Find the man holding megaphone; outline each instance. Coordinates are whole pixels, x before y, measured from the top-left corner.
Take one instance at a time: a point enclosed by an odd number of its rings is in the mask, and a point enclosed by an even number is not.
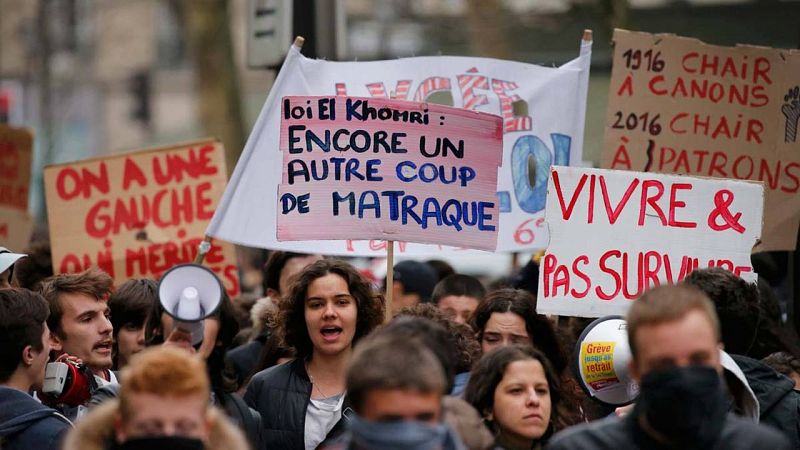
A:
[[[41,290],[51,312],[46,322],[51,331],[50,342],[54,362],[48,365],[43,392],[43,400],[60,409],[70,418],[80,417],[85,411],[84,407],[97,387],[116,382],[116,376],[111,372],[113,340],[112,335],[113,328],[109,319],[110,311],[107,303],[111,292],[113,281],[109,275],[97,268],[92,268],[77,274],[62,274],[54,276],[43,282]]]

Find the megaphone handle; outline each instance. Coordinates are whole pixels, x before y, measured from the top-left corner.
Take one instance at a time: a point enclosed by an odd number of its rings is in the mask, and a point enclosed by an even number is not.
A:
[[[210,251],[211,247],[211,242],[212,238],[208,235],[205,235],[203,240],[198,246],[198,252],[196,257],[194,263],[198,264],[202,264],[204,260],[206,254]]]

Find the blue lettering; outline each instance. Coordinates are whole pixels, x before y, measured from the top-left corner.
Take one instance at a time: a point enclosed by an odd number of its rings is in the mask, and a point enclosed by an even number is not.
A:
[[[417,198],[413,196],[404,196],[402,200],[402,224],[408,224],[408,217],[410,216],[420,225],[422,225],[422,221],[420,217],[414,212],[412,208],[418,204]]]
[[[406,193],[403,191],[382,191],[381,196],[388,197],[389,201],[390,220],[394,221],[398,220],[399,216],[399,197],[404,195]]]
[[[371,159],[366,161],[366,177],[367,181],[383,181],[383,177],[378,175],[378,167],[381,163],[381,160],[377,159]]]
[[[404,182],[410,182],[416,179],[417,175],[415,173],[413,176],[407,177],[403,172],[403,167],[408,167],[416,173],[416,165],[411,161],[404,161],[399,163],[396,167],[396,172],[398,179]]]
[[[355,196],[353,192],[351,192],[345,196],[341,196],[337,191],[332,192],[333,208],[333,215],[338,217],[339,213],[339,203],[345,201],[349,201],[349,212],[351,216],[355,215]]]
[[[358,217],[363,219],[364,215],[364,211],[367,209],[373,209],[375,212],[375,218],[377,219],[381,217],[380,208],[380,202],[378,194],[375,191],[370,190],[362,192],[359,200],[359,204]],[[372,202],[368,204],[366,198],[368,195],[372,197]]]
[[[295,148],[294,144],[301,141],[301,138],[294,135],[295,131],[301,131],[305,129],[305,125],[290,125],[288,130],[289,134],[289,154],[295,154],[302,153],[302,148],[296,147]],[[288,100],[285,101],[288,103]]]

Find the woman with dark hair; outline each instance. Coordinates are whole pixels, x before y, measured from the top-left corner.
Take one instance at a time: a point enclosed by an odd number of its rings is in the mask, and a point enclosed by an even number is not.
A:
[[[568,364],[566,356],[561,347],[552,324],[545,316],[536,313],[536,300],[529,292],[517,289],[501,289],[490,293],[478,307],[471,317],[470,324],[475,331],[482,350],[483,354],[500,347],[516,344],[531,345],[544,353],[559,375],[563,375]]]
[[[570,425],[563,401],[563,393],[560,386],[559,378],[543,353],[529,346],[513,345],[497,349],[484,355],[473,368],[465,393],[465,400],[474,406],[484,418],[495,436],[495,449],[504,450],[541,449],[554,433]]]
[[[295,279],[288,292],[279,303],[279,318],[276,331],[286,344],[296,349],[297,358],[291,362],[264,370],[253,377],[245,395],[246,403],[261,413],[264,431],[263,449],[277,448],[294,450],[315,449],[319,444],[343,431],[342,412],[347,408],[345,396],[345,377],[354,344],[383,322],[384,306],[382,297],[374,292],[370,284],[347,262],[332,259],[318,261],[308,266]]]

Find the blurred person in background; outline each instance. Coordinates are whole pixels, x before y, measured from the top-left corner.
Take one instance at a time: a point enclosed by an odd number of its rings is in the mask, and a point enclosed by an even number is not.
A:
[[[447,277],[456,273],[455,269],[447,262],[443,260],[437,259],[432,259],[425,262],[432,267],[436,271],[437,275],[437,280],[440,281]]]
[[[469,275],[453,274],[443,279],[436,284],[433,290],[431,301],[449,318],[457,323],[467,324],[474,311],[477,309],[478,305],[486,296],[486,289],[478,279]]]
[[[347,388],[354,414],[348,416],[348,431],[335,443],[324,448],[329,449],[356,450],[379,449],[389,450],[420,449],[453,450],[465,448],[458,437],[443,420],[442,398],[445,393],[445,376],[438,360],[427,346],[416,339],[385,333],[383,329],[376,334],[358,344],[347,372]]]
[[[343,430],[342,414],[347,408],[345,374],[352,355],[353,345],[383,322],[384,316],[383,300],[353,266],[343,261],[330,259],[314,262],[301,272],[286,295],[279,303],[279,316],[277,332],[286,344],[294,348],[298,357],[291,362],[272,367],[253,376],[245,394],[246,403],[261,413],[265,435],[262,449],[306,450],[315,448],[327,439],[335,439]]]
[[[46,321],[49,312],[47,304],[40,294],[24,289],[0,289],[0,448],[7,450],[58,450],[64,436],[71,427],[70,421],[54,409],[48,408],[32,397],[31,392],[41,389],[43,383],[50,350],[49,332]]]
[[[543,353],[526,345],[513,345],[503,347],[488,353],[481,358],[473,369],[465,394],[465,400],[471,404],[482,414],[495,436],[494,448],[500,450],[519,450],[543,447],[554,433],[573,424],[568,418],[575,414],[565,411],[566,405],[561,401],[563,397],[558,376]]]
[[[108,401],[90,412],[67,437],[64,450],[245,450],[249,447],[243,434],[215,407],[210,405],[209,400],[211,387],[202,358],[175,347],[159,346],[146,349],[133,357],[129,365],[122,371],[119,398]]]
[[[17,262],[27,256],[26,254],[14,253],[4,247],[0,247],[0,288],[8,288],[12,287],[12,283],[17,286],[18,284],[14,278],[14,267]]]
[[[629,373],[640,386],[640,392],[632,411],[623,417],[612,417],[567,429],[554,437],[550,448],[555,450],[576,448],[620,450],[625,449],[699,448],[749,449],[756,448],[789,449],[789,441],[777,431],[728,413],[729,401],[722,376],[720,333],[719,323],[713,306],[704,293],[689,285],[658,287],[646,292],[631,305],[627,317],[627,330],[632,359],[629,364]]]
[[[113,329],[114,347],[113,357],[115,370],[120,370],[127,364],[132,356],[145,348],[145,322],[149,312],[153,309],[154,305],[158,300],[158,285],[154,280],[143,279],[132,279],[124,283],[111,295],[108,303],[110,310]]]
[[[54,275],[50,245],[49,240],[38,240],[31,243],[26,250],[28,257],[20,260],[15,264],[14,275],[19,287],[37,291],[41,291],[41,285],[42,281]]]
[[[397,263],[393,268],[392,305],[392,316],[403,308],[415,306],[420,303],[426,303],[430,301],[434,286],[438,281],[438,277],[436,271],[429,265],[423,262],[411,260],[408,260]]]
[[[445,393],[454,391],[459,370],[464,370],[462,363],[464,349],[459,347],[458,336],[453,332],[460,326],[448,320],[432,304],[421,304],[411,308],[405,308],[387,324],[372,334],[376,339],[385,337],[389,339],[414,342],[431,350],[441,367],[445,383]],[[493,440],[489,431],[482,423],[482,418],[472,406],[457,396],[445,395],[441,399],[443,419],[460,438],[466,447],[471,450],[482,450],[490,446]],[[398,363],[405,363],[402,359],[398,359]]]
[[[778,372],[793,380],[795,384],[793,389],[798,390],[800,389],[800,360],[789,354],[784,352],[776,352],[761,360],[766,364]]]

